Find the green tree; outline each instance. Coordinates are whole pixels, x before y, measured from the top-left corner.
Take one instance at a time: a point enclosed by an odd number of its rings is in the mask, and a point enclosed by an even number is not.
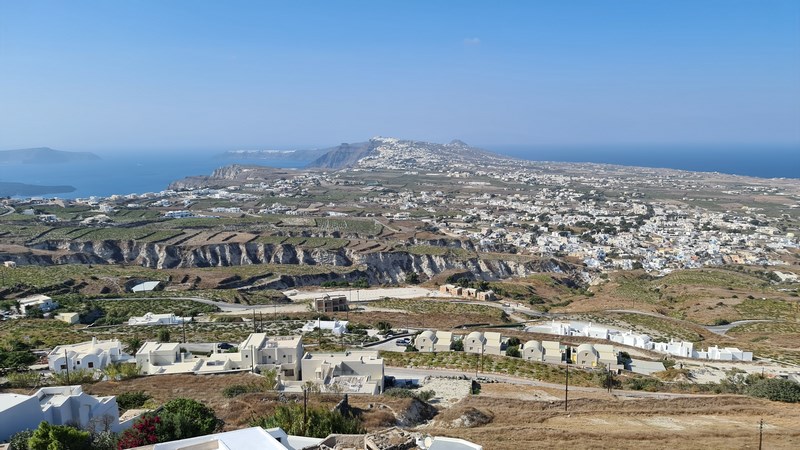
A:
[[[61,425],[52,425],[47,422],[41,422],[28,441],[28,446],[29,450],[91,450],[90,433],[72,427]]]
[[[156,429],[159,442],[165,442],[210,434],[218,431],[222,428],[223,422],[217,418],[213,409],[195,400],[184,398],[180,398],[168,401],[158,413],[160,421]]]
[[[415,272],[410,272],[406,274],[405,279],[405,283],[408,284],[417,284],[420,282],[419,275]]]
[[[138,350],[142,346],[143,342],[137,335],[135,335],[125,340],[126,351],[130,354],[135,354]]]
[[[511,357],[519,358],[521,355],[519,350],[519,346],[509,346],[506,351],[506,356]]]
[[[461,340],[454,340],[451,344],[450,346],[450,350],[454,351],[461,352],[464,350],[463,341]]]
[[[158,332],[158,341],[163,343],[165,342],[169,342],[171,337],[170,334],[169,330],[165,328],[161,328]]]

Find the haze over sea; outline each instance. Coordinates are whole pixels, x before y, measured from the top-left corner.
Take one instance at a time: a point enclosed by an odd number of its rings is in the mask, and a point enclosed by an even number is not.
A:
[[[103,160],[68,164],[0,166],[0,181],[18,182],[41,185],[70,185],[76,188],[75,192],[49,195],[47,197],[72,198],[118,194],[156,192],[166,189],[171,182],[187,176],[210,175],[216,168],[234,163],[262,165],[285,168],[301,168],[311,161],[287,159],[245,159],[220,157],[221,149],[195,151],[131,152],[97,153]],[[791,146],[777,147],[652,147],[568,147],[498,146],[484,145],[480,148],[523,159],[542,161],[605,163],[632,166],[667,168],[703,172],[717,172],[767,178],[800,178],[800,147]]]

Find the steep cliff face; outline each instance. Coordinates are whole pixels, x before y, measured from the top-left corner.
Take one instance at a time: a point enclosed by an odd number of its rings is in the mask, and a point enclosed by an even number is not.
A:
[[[130,264],[159,269],[269,264],[349,267],[353,269],[344,275],[334,272],[304,276],[284,277],[270,284],[270,288],[316,284],[333,279],[366,277],[371,283],[402,282],[408,273],[414,272],[432,277],[447,270],[470,271],[475,277],[489,280],[528,275],[537,272],[568,272],[572,269],[563,263],[552,260],[539,261],[491,260],[476,257],[467,259],[448,255],[419,255],[401,251],[371,252],[364,253],[345,248],[336,250],[306,249],[297,246],[253,243],[237,243],[196,246],[179,246],[131,241],[47,241],[31,246],[37,251],[12,257],[19,264],[38,264],[42,265],[71,263],[84,264]]]

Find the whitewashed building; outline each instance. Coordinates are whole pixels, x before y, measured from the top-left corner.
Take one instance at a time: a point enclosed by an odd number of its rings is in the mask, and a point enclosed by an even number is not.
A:
[[[414,346],[419,352],[445,352],[450,351],[453,340],[453,336],[452,332],[446,331],[440,331],[426,330],[415,337]]]
[[[95,337],[91,340],[83,343],[57,346],[48,354],[48,367],[51,372],[58,373],[68,370],[102,370],[114,363],[132,362],[134,358],[123,351],[121,342],[115,339],[98,341]]]
[[[238,351],[231,353],[215,351],[209,355],[196,356],[184,351],[179,343],[146,342],[136,355],[136,360],[142,374],[152,375],[182,373],[206,374],[243,371],[255,371],[276,370],[282,380],[298,380],[300,376],[300,362],[304,351],[301,336],[277,337],[268,336],[264,333],[251,333],[238,347]]]
[[[58,302],[53,301],[51,297],[39,294],[24,298],[18,300],[19,304],[20,314],[26,314],[32,308],[37,308],[44,312],[52,311],[58,307]]]
[[[311,332],[317,329],[323,330],[327,330],[331,331],[335,335],[339,335],[347,333],[347,327],[348,321],[341,321],[337,320],[329,321],[324,321],[320,319],[310,321],[303,326],[302,329],[303,332]]]
[[[310,382],[319,386],[321,390],[336,391],[347,393],[378,394],[384,391],[384,361],[377,351],[348,351],[337,353],[306,353],[301,362],[301,380],[296,382],[288,382],[284,384],[284,390],[292,392],[302,390],[303,383]]]
[[[42,387],[34,395],[10,394],[0,393],[0,441],[8,440],[15,433],[28,429],[34,429],[43,421],[56,425],[74,424],[83,429],[101,431],[107,428],[115,432],[119,432],[130,427],[138,416],[132,416],[124,421],[120,421],[118,405],[114,396],[97,397],[84,393],[81,386]]]
[[[142,316],[138,316],[130,317],[128,321],[128,326],[153,325],[178,325],[192,321],[192,317],[184,317],[176,316],[173,314],[156,314],[149,312]]]

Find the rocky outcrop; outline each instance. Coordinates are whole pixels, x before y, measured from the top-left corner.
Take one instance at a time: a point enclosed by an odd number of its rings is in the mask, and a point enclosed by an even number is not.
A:
[[[312,168],[337,169],[353,166],[362,158],[372,155],[378,143],[373,140],[366,142],[352,144],[344,143],[337,147],[331,148],[328,152],[311,162],[307,167]]]
[[[269,282],[259,281],[260,288],[277,288],[318,284],[325,281],[347,279],[353,282],[363,277],[376,284],[402,282],[407,274],[414,272],[431,278],[445,271],[461,270],[471,272],[475,278],[493,280],[542,272],[572,272],[573,268],[562,262],[553,259],[524,261],[515,259],[485,259],[478,256],[467,258],[446,255],[419,255],[400,250],[361,252],[348,248],[328,250],[318,248],[310,249],[287,244],[227,243],[193,246],[181,246],[133,241],[91,241],[49,240],[30,245],[31,253],[11,254],[6,257],[20,265],[32,264],[43,265],[66,264],[127,264],[160,269],[265,264],[324,266],[350,269],[325,272],[310,270],[308,275],[281,277]]]

